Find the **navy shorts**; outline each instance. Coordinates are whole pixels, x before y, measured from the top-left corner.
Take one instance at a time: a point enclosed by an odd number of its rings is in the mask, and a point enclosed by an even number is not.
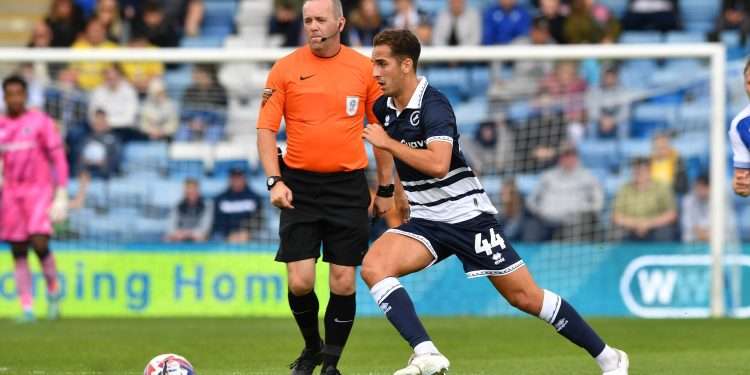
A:
[[[396,228],[389,229],[388,232],[404,235],[419,241],[428,249],[435,259],[428,267],[454,254],[459,258],[463,265],[464,271],[469,278],[485,276],[499,276],[508,274],[523,266],[524,262],[509,243],[504,240],[499,224],[493,216],[488,214],[481,214],[476,217],[456,224],[452,224],[416,218],[412,219]]]

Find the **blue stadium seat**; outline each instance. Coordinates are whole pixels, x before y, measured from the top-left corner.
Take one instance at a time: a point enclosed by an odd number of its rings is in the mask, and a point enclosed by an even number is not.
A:
[[[652,43],[650,44],[660,43],[663,41],[663,37],[660,32],[644,31],[629,31],[622,33],[620,38],[620,42],[624,44],[637,44]]]
[[[600,3],[606,6],[621,20],[624,15],[626,10],[627,2],[629,0],[601,0]]]
[[[682,0],[680,4],[683,20],[687,25],[699,23],[714,23],[719,11],[720,5],[720,1],[704,0]]]
[[[470,95],[468,84],[469,78],[468,69],[461,67],[430,67],[425,73],[430,84],[442,91],[447,90],[458,90],[461,96]],[[454,105],[458,103],[452,102]]]
[[[228,183],[227,178],[207,178],[200,181],[200,186],[202,195],[206,198],[211,198],[215,197],[227,189]]]
[[[223,45],[224,37],[212,36],[199,36],[195,37],[183,37],[179,45],[184,48],[218,48]]]
[[[715,21],[692,21],[690,22],[685,22],[685,30],[693,32],[699,32],[706,33],[712,31],[715,27]]]
[[[651,152],[651,141],[648,139],[624,139],[620,141],[620,148],[621,152],[625,159],[625,162],[629,162],[629,160],[635,157],[649,156]]]
[[[124,172],[134,172],[144,170],[149,170],[162,171],[167,167],[168,153],[168,147],[166,142],[151,141],[145,142],[130,142],[125,145],[123,152],[124,159],[123,168]]]
[[[518,188],[520,193],[524,196],[528,195],[533,191],[537,184],[539,179],[539,174],[519,174],[515,176],[516,184]]]
[[[117,242],[131,239],[132,233],[132,220],[124,220],[119,216],[104,214],[95,216],[82,227],[82,235],[87,239],[111,242]]]
[[[633,114],[633,119],[637,121],[648,122],[661,122],[669,124],[674,122],[676,118],[677,106],[666,105],[655,103],[642,103],[636,105]]]
[[[469,86],[471,95],[482,95],[486,93],[491,83],[490,70],[487,66],[482,65],[480,66],[474,66],[469,69],[470,81]]]
[[[703,157],[707,158],[709,154],[710,137],[709,136],[708,131],[705,132],[693,132],[683,133],[673,140],[672,143],[673,147],[678,151],[683,158]],[[708,123],[706,129],[708,130]]]
[[[141,242],[156,242],[161,240],[165,234],[167,229],[167,224],[166,220],[136,216],[133,225],[133,240]]]
[[[607,176],[603,185],[605,194],[606,197],[611,199],[615,197],[615,196],[622,186],[628,183],[630,178],[630,173],[621,173],[619,174],[612,174]]]
[[[205,30],[206,27],[228,25],[232,25],[234,21],[234,17],[237,10],[237,2],[233,0],[213,0],[204,2],[204,15],[202,23],[202,30]]]
[[[114,178],[109,181],[108,186],[108,207],[140,207],[145,203],[150,192],[148,186],[144,182],[139,175],[134,176],[127,176],[120,178]]]
[[[666,34],[666,43],[699,43],[704,42],[706,38],[705,33],[698,32],[682,31],[673,31]]]
[[[235,168],[240,169],[246,173],[246,174],[250,174],[251,170],[250,165],[247,159],[235,159],[231,160],[217,160],[214,162],[213,173],[214,177],[224,177],[228,176],[230,171]]]
[[[502,177],[498,175],[488,175],[480,177],[480,181],[488,196],[494,201],[499,200],[500,193],[502,186]]]
[[[578,147],[580,159],[583,165],[589,168],[605,170],[611,172],[618,170],[620,168],[621,158],[619,147],[619,143],[615,140],[583,140]]]
[[[454,111],[460,134],[468,134],[471,130],[476,128],[476,125],[488,119],[488,103],[482,96],[477,100],[475,99],[467,102],[454,105]]]
[[[710,106],[697,104],[695,105],[686,105],[679,107],[677,121],[682,127],[686,124],[702,124],[704,129],[708,129],[710,124],[711,109]],[[699,128],[694,126],[690,126],[690,128]]]
[[[201,29],[201,35],[208,38],[219,38],[224,39],[231,34],[233,30],[231,24],[226,24],[224,25],[217,25],[203,26]]]
[[[175,98],[181,98],[185,89],[192,83],[192,65],[188,64],[183,64],[178,69],[165,70],[164,80],[170,97]]]
[[[720,37],[721,42],[725,44],[729,47],[740,47],[740,32],[737,30],[726,30],[721,32]]]
[[[162,180],[156,180],[152,182],[151,195],[150,193],[148,204],[155,207],[170,209],[182,199],[183,193],[183,185],[184,181],[180,179],[164,179]]]

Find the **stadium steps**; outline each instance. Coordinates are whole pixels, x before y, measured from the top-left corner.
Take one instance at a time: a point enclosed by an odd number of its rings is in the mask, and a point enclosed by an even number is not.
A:
[[[27,0],[25,1],[3,1],[0,5],[0,46],[24,46],[28,42],[34,24],[39,20],[43,18],[49,7],[49,0]]]

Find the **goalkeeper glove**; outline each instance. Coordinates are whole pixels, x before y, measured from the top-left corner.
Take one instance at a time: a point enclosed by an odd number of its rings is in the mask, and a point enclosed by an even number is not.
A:
[[[53,222],[58,222],[63,221],[67,218],[68,208],[68,196],[67,191],[65,187],[58,187],[56,190],[53,202],[50,211],[50,217]]]

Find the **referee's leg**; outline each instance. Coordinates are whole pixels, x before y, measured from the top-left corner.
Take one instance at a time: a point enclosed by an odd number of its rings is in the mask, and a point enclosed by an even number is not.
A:
[[[318,324],[319,302],[314,290],[315,274],[315,258],[287,262],[288,294],[288,303],[305,342],[305,347],[300,355],[290,366],[292,370],[291,375],[311,375],[315,367],[320,364],[322,359],[321,355],[322,345]]]

